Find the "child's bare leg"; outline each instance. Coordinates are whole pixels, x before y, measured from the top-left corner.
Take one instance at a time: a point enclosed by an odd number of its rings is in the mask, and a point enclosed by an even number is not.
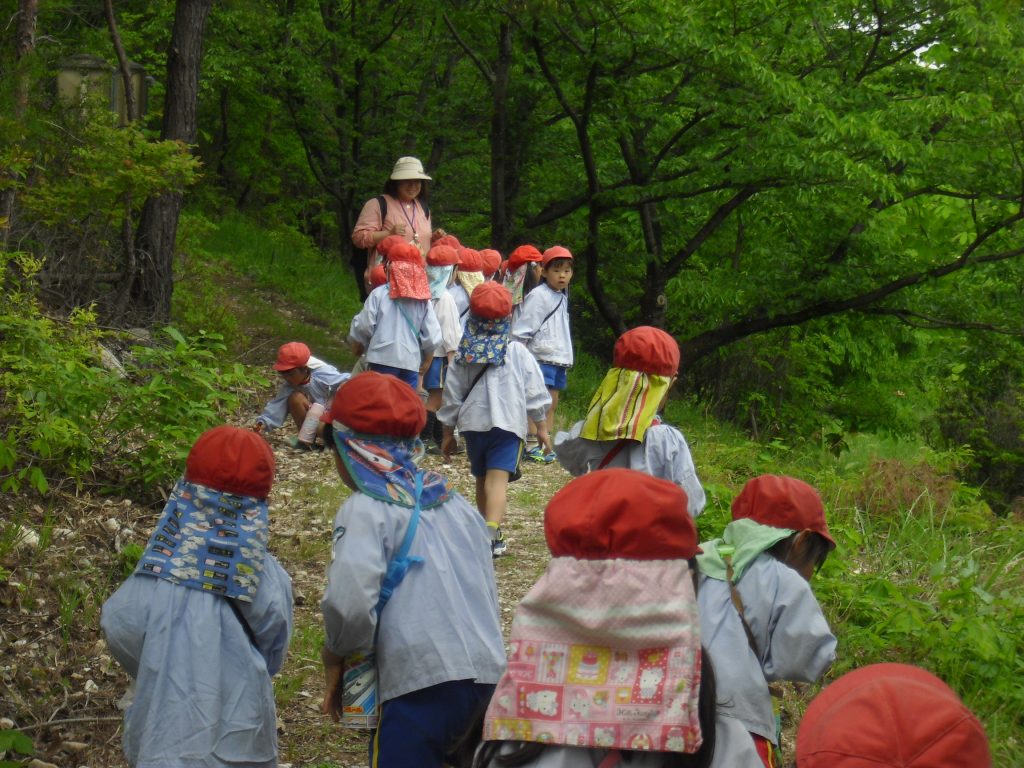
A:
[[[476,486],[476,490],[475,497],[477,509],[486,520],[486,514],[485,510],[487,505],[486,486],[485,481],[487,476],[475,478]]]
[[[425,405],[426,411],[435,412],[440,408],[442,401],[442,389],[437,388],[428,390],[428,396]]]
[[[559,390],[555,389],[549,388],[549,393],[552,399],[552,402],[546,416],[546,425],[549,435],[554,436],[554,419],[557,406],[559,399]]]
[[[507,490],[509,479],[509,472],[501,469],[488,469],[483,480],[485,504],[480,508],[488,525],[499,526],[505,515],[507,508]],[[478,483],[482,480],[478,478]]]
[[[301,428],[311,403],[307,396],[302,391],[295,391],[289,396],[288,403],[288,410],[290,415],[295,423],[297,429]]]

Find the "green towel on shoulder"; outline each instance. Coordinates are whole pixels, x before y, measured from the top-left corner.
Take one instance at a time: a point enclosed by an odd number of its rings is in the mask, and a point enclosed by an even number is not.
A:
[[[699,570],[709,577],[723,581],[727,581],[727,566],[723,556],[731,556],[734,583],[738,583],[749,566],[758,556],[778,542],[793,534],[793,530],[764,525],[747,518],[731,521],[724,530],[722,538],[700,543],[703,553],[697,556]]]

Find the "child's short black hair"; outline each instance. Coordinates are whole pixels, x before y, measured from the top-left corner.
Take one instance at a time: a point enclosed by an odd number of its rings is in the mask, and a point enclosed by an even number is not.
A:
[[[805,531],[809,535],[805,540],[805,546],[800,550],[794,549],[794,543],[801,532],[796,532],[772,546],[766,552],[778,560],[799,571],[810,565],[815,573],[820,570],[833,547],[830,542],[821,535],[812,531]]]
[[[554,258],[541,268],[543,272],[545,272],[552,268],[563,266],[566,264],[573,266],[573,258]]]

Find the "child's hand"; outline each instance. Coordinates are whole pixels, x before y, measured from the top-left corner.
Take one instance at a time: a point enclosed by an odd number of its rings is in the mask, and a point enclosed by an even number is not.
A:
[[[365,349],[361,343],[353,341],[354,342],[350,342],[350,346],[353,353],[355,355],[358,357],[364,353]]]
[[[342,692],[343,664],[342,659],[323,647],[321,654],[322,661],[324,665],[325,681],[325,693],[321,708],[322,713],[330,716],[333,721],[337,723],[341,721],[342,711]]]
[[[265,428],[265,423],[258,421],[252,425],[251,430],[259,434],[263,432]]]

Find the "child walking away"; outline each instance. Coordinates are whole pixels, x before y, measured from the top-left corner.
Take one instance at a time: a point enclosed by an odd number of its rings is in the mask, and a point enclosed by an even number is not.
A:
[[[273,366],[283,380],[275,396],[266,406],[251,428],[258,433],[271,431],[282,426],[289,414],[300,432],[292,441],[293,447],[309,450],[316,445],[316,438],[322,433],[319,418],[331,401],[339,385],[348,378],[349,374],[340,372],[333,366],[311,355],[309,347],[301,342],[289,342],[279,348],[277,358]]]
[[[928,671],[906,664],[885,663],[868,666],[849,672],[825,688],[810,704],[800,724],[796,742],[796,768],[940,768],[991,768],[992,762],[986,735],[980,722],[947,685]]]
[[[500,268],[502,261],[501,255],[497,250],[491,249],[482,249],[479,251],[482,262],[482,273],[485,280],[492,280]]]
[[[539,250],[533,245],[525,244],[517,247],[509,256],[500,280],[512,296],[513,308],[512,320],[514,325],[521,311],[523,299],[540,283],[540,263],[543,257]]]
[[[277,767],[276,717],[272,678],[282,667],[292,627],[292,593],[289,577],[268,550],[268,498],[276,465],[268,444],[253,432],[223,425],[203,433],[188,455],[184,477],[176,484],[135,571],[103,605],[101,625],[113,655],[134,680],[134,697],[124,714],[123,750],[132,768],[229,768],[243,765],[258,768]]]
[[[322,710],[337,721],[344,714],[341,693],[345,664],[372,656],[376,664],[380,710],[376,731],[370,746],[370,764],[380,768],[441,767],[448,752],[489,697],[506,664],[498,614],[498,602],[486,528],[476,511],[436,473],[419,471],[415,464],[423,447],[417,438],[425,420],[425,409],[415,391],[390,377],[367,371],[352,378],[339,391],[326,418],[331,419],[329,437],[340,477],[353,492],[339,510],[334,520],[333,554],[322,604],[326,639],[322,654],[327,683]]]
[[[469,319],[446,383],[438,416],[444,430],[442,451],[448,461],[455,448],[454,428],[458,428],[465,441],[472,473],[476,481],[476,504],[492,533],[492,554],[496,557],[506,554],[507,546],[500,527],[507,508],[507,485],[510,479],[518,477],[528,419],[536,424],[540,438],[546,447],[550,445],[544,419],[551,402],[539,366],[523,345],[509,339],[511,298],[507,290],[492,280],[477,287],[471,298]]]
[[[447,289],[459,260],[455,249],[449,246],[436,245],[428,252],[426,269],[430,287],[432,305],[441,330],[442,344],[434,350],[431,364],[423,376],[423,389],[427,391],[426,407],[428,419],[421,437],[425,443],[432,439],[439,450],[442,439],[441,426],[435,415],[440,406],[447,371],[461,338],[462,328],[454,300]]]
[[[422,258],[417,247],[403,242],[392,247],[389,252],[387,268],[389,283],[372,290],[360,312],[350,324],[349,341],[356,355],[365,353],[367,365],[370,369],[397,377],[415,390],[418,386],[421,366],[432,359],[434,349],[442,343],[441,330],[430,302],[431,293]]]
[[[475,288],[484,282],[483,270],[483,261],[479,251],[461,246],[457,251],[459,261],[455,274],[455,280],[449,289],[458,309],[461,324],[464,329],[469,313],[469,300]]]
[[[554,437],[555,451],[562,466],[574,476],[609,467],[627,467],[674,482],[687,493],[689,515],[696,517],[704,510],[705,494],[698,478],[688,444],[679,430],[662,422],[658,415],[677,376],[680,358],[678,344],[671,335],[655,327],[642,326],[626,332],[616,341],[613,354],[613,365],[592,398],[585,419],[575,424],[569,432],[560,432]]]
[[[732,521],[726,526],[723,538],[701,544],[705,552],[697,559],[701,573],[699,603],[705,644],[718,658],[731,660],[718,670],[718,700],[729,704],[720,712],[741,722],[753,739],[765,766],[777,766],[772,753],[778,748],[778,726],[770,684],[777,681],[812,682],[820,678],[835,659],[836,641],[808,583],[835,545],[827,527],[822,502],[817,492],[808,484],[793,477],[763,475],[750,480],[732,503]]]
[[[545,511],[544,532],[552,556],[543,575],[517,607],[511,627],[508,670],[497,685],[482,723],[482,741],[473,759],[467,758],[480,731],[471,731],[459,764],[479,768],[506,765],[569,768],[628,765],[636,768],[709,766],[723,734],[715,715],[715,673],[702,647],[697,608],[694,554],[699,552],[693,519],[678,512],[686,503],[683,491],[672,483],[627,469],[611,469],[573,479],[552,497]],[[742,765],[743,753],[733,753],[721,767]],[[757,760],[748,739],[747,756]]]
[[[512,337],[524,343],[541,365],[541,369],[552,400],[546,423],[548,433],[552,432],[560,391],[566,388],[568,370],[574,362],[568,308],[568,288],[573,272],[573,256],[567,249],[561,246],[553,246],[544,252],[542,259],[542,283],[524,298],[522,312],[512,328]],[[527,456],[536,461],[551,463],[556,457],[552,450],[545,451],[537,444],[528,449]]]

